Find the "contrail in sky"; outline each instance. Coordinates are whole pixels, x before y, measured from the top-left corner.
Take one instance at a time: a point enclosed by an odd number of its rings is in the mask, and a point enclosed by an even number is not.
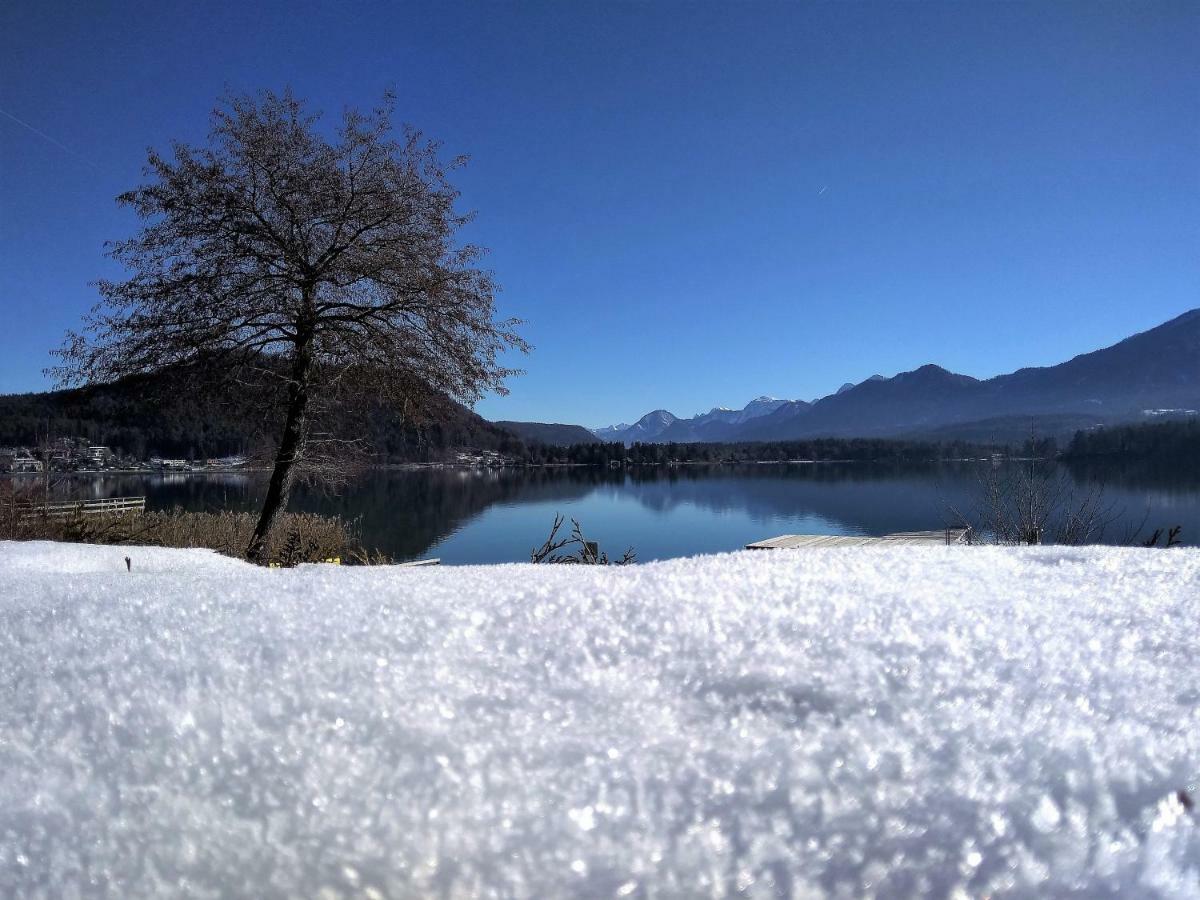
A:
[[[0,107],[0,114],[22,126],[49,142],[53,144],[65,152],[75,157],[94,169],[99,169],[93,162],[35,127],[3,109]]]

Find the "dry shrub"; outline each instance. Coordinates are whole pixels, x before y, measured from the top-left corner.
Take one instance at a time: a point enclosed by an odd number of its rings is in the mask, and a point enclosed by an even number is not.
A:
[[[41,501],[43,494],[41,482],[31,482],[24,479],[16,480],[8,478],[0,478],[0,539],[10,540],[33,539],[38,538],[36,523],[29,518],[27,512]]]
[[[622,566],[636,563],[636,554],[632,547],[628,548],[622,557],[611,561],[606,553],[600,551],[598,543],[586,540],[578,521],[572,519],[572,531],[568,538],[557,538],[564,521],[562,514],[556,514],[550,534],[542,546],[531,551],[531,562],[537,564],[614,565]],[[559,552],[569,547],[576,547],[575,551],[571,553]]]
[[[1119,517],[1121,510],[1106,499],[1103,485],[1093,484],[1079,491],[1067,472],[1043,461],[1034,460],[1025,465],[1000,465],[983,470],[979,479],[979,489],[972,508],[950,508],[951,517],[967,529],[969,542],[1009,545],[1033,544],[1082,545],[1100,543],[1106,531]]]
[[[0,494],[0,539],[61,541],[82,543],[142,545],[184,548],[207,548],[229,556],[243,559],[258,520],[256,515],[243,512],[192,512],[176,509],[171,511],[59,517],[30,515],[20,500]],[[382,564],[390,560],[364,549],[355,524],[340,518],[306,513],[287,513],[282,516],[269,541],[267,561],[282,566],[292,566],[302,563],[335,560],[349,564]]]

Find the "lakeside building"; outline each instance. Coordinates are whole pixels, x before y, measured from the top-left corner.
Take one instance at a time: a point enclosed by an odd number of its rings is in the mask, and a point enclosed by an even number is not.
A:
[[[36,448],[24,447],[0,448],[0,472],[21,473],[43,472],[48,466],[50,471],[67,473],[77,471],[103,470],[120,466],[127,463],[118,453],[108,446],[93,444],[85,438],[58,438],[51,442],[45,443]]]
[[[150,459],[150,464],[152,467],[166,471],[189,471],[193,469],[193,465],[189,461],[182,459],[170,459],[155,457]]]
[[[58,438],[37,447],[0,447],[0,473],[9,474],[42,473],[48,467],[50,471],[64,474],[96,472],[119,469],[124,470],[153,470],[179,472],[238,469],[248,466],[249,460],[244,454],[192,460],[183,458],[135,457],[105,445],[94,444],[85,438]]]
[[[11,473],[41,473],[43,469],[43,462],[32,455],[27,448],[0,448],[0,472]]]
[[[93,445],[87,447],[84,453],[84,457],[98,468],[102,468],[111,465],[116,458],[116,454],[107,446]]]

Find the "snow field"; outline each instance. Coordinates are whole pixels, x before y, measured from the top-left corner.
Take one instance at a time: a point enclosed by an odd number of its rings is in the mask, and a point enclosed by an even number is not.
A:
[[[871,548],[740,553],[614,569],[532,566],[263,570],[201,551],[0,543],[0,896],[387,897],[1200,897],[1200,769],[1200,550]]]

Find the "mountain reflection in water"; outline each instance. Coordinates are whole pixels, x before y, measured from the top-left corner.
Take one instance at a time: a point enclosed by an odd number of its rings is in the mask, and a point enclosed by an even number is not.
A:
[[[950,509],[971,507],[986,463],[911,465],[838,463],[828,464],[650,467],[614,470],[587,467],[520,469],[427,469],[369,472],[335,495],[300,487],[291,508],[339,515],[357,521],[365,543],[400,560],[437,555],[449,564],[526,561],[530,549],[544,540],[556,511],[579,520],[588,536],[616,555],[632,544],[641,561],[739,549],[748,542],[784,533],[875,534],[943,527],[951,521]],[[1076,467],[1066,469],[1081,491],[1099,482],[1118,515],[1104,537],[1119,543],[1144,520],[1147,528],[1182,524],[1184,543],[1195,544],[1200,536],[1200,470],[1192,472],[1133,465]],[[189,510],[256,509],[266,485],[265,474],[121,475],[72,478],[58,490],[64,496],[93,498],[145,494],[153,510],[180,506]]]

